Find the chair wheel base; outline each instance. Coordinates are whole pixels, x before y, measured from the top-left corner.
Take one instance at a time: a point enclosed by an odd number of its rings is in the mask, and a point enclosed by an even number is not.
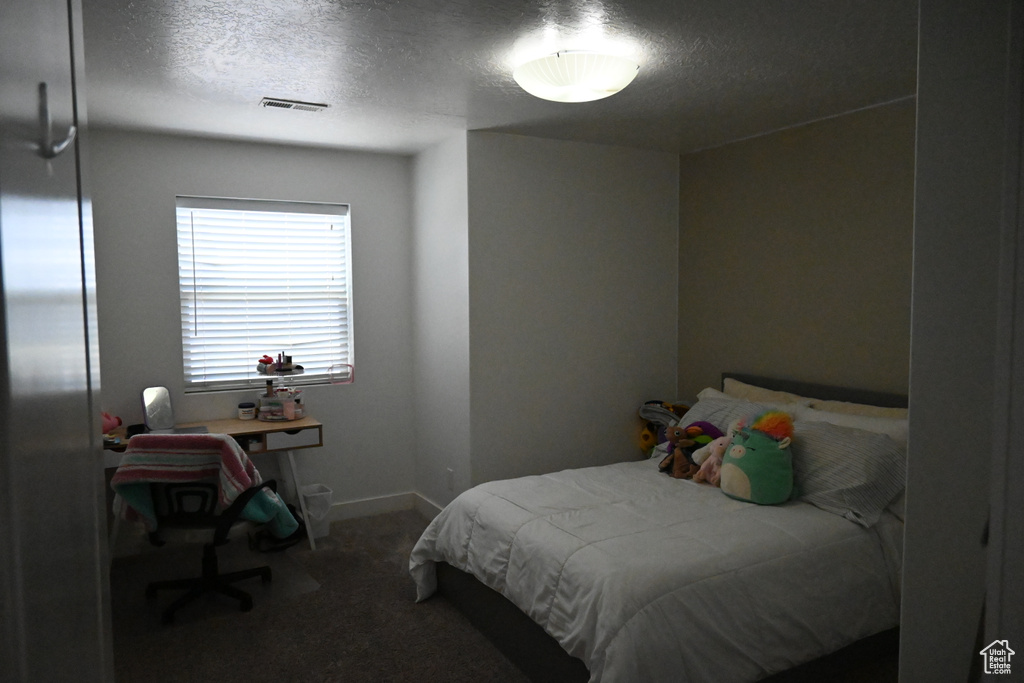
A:
[[[187,591],[164,609],[161,615],[162,624],[170,624],[174,622],[175,611],[208,592],[216,592],[238,601],[240,612],[250,612],[253,608],[253,600],[250,594],[231,585],[239,581],[259,577],[264,585],[272,580],[272,572],[270,567],[266,566],[228,573],[220,575],[215,561],[206,561],[203,576],[192,579],[169,580],[150,583],[145,590],[146,599],[153,599],[159,590],[172,589]]]

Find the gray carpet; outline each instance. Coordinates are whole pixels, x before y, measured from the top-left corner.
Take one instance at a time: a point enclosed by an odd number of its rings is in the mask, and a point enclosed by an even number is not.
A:
[[[411,510],[332,524],[329,537],[318,539],[315,553],[302,543],[282,553],[251,553],[244,542],[230,544],[220,553],[222,571],[268,563],[275,577],[267,586],[255,578],[239,585],[253,595],[254,609],[242,614],[233,601],[215,596],[183,608],[172,625],[161,626],[160,611],[177,593],[168,593],[148,602],[143,594],[147,581],[196,575],[199,571],[199,549],[144,548],[144,553],[116,560],[110,570],[116,677],[120,683],[173,681],[235,683],[312,681],[356,683],[366,682],[527,683],[527,677],[507,659],[446,600],[438,595],[418,605],[407,569],[408,555],[427,521]],[[893,630],[769,679],[772,683],[896,683],[899,635]]]
[[[258,564],[271,564],[275,579],[265,587],[258,578],[238,584],[253,595],[254,610],[242,614],[231,600],[215,596],[181,608],[173,625],[162,626],[159,612],[177,593],[172,591],[148,602],[143,593],[147,581],[199,574],[199,551],[164,548],[116,560],[110,570],[116,677],[119,682],[203,681],[240,682],[342,681],[347,682],[525,682],[527,678],[440,596],[418,604],[407,568],[409,552],[427,522],[419,514],[409,511],[332,524],[330,537],[318,539],[315,553],[303,544],[281,553],[250,553],[243,542],[230,544],[220,554],[222,571]]]

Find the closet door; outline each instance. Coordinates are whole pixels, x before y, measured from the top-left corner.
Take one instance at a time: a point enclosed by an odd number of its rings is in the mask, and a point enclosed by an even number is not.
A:
[[[111,680],[102,494],[102,455],[98,432],[98,410],[92,401],[96,354],[91,352],[92,240],[88,202],[82,197],[77,132],[84,122],[75,97],[76,66],[81,73],[80,6],[77,0],[3,0],[0,4],[0,317],[5,332],[0,347],[0,664],[0,681]]]

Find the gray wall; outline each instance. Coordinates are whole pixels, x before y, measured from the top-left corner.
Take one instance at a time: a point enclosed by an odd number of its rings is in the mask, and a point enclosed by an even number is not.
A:
[[[910,435],[901,644],[900,681],[967,681],[970,670],[981,666],[978,650],[992,640],[975,641],[986,587],[986,553],[981,541],[989,514],[990,482],[990,466],[996,442],[1006,439],[1006,426],[999,436],[996,415],[1006,408],[1008,371],[1004,354],[1013,328],[1012,307],[1000,335],[999,304],[1008,293],[1000,291],[1000,268],[1020,268],[1020,263],[1002,261],[1004,164],[1013,159],[1019,173],[1019,157],[1007,150],[1006,131],[1021,129],[1018,118],[1009,129],[1004,117],[1021,103],[1019,61],[1007,103],[1007,20],[1012,1],[966,4],[952,0],[926,0],[921,3],[916,208],[915,220]],[[1010,641],[1010,646],[1020,652],[1020,623],[1014,629],[985,635]],[[1022,35],[1017,22],[1015,52],[1019,60]],[[1022,568],[1006,566],[1003,571],[1019,576]],[[1020,201],[1020,186],[1009,189],[1016,202]],[[951,476],[950,463],[957,463],[961,476]],[[1019,524],[1021,509],[1007,511]],[[1018,674],[1021,654],[1010,663]]]
[[[905,393],[908,386],[914,166],[914,102],[905,102],[867,110],[681,157],[679,284],[679,385],[682,399],[691,399],[704,386],[718,386],[720,373],[727,370]]]
[[[472,482],[620,461],[640,452],[635,440],[637,407],[644,399],[673,397],[676,392],[676,263],[678,219],[678,156],[668,154],[489,133],[468,134],[471,395],[472,409]]]
[[[146,386],[163,385],[170,389],[178,421],[231,417],[238,402],[255,395],[254,391],[183,395],[174,204],[176,194],[339,202],[351,203],[356,383],[349,385],[308,387],[306,394],[310,412],[324,423],[324,448],[299,451],[296,455],[305,480],[331,486],[336,501],[349,501],[407,492],[414,489],[414,430],[395,428],[395,418],[404,414],[412,424],[412,318],[411,285],[412,219],[411,160],[406,157],[93,130],[89,174],[93,185],[100,340],[102,355],[102,408],[122,417],[128,423],[141,422],[138,393]],[[256,465],[273,474],[274,465],[261,456]]]
[[[435,505],[443,505],[470,485],[469,297],[467,141],[464,133],[418,155],[415,161],[415,203],[414,268],[415,391],[414,396],[416,437],[415,454],[416,491]]]
[[[104,408],[133,423],[141,420],[137,393],[147,385],[169,386],[179,421],[230,416],[246,392],[183,395],[174,222],[174,195],[187,194],[349,202],[352,206],[356,383],[307,388],[311,413],[325,423],[325,448],[298,453],[303,478],[331,486],[336,503],[361,503],[361,510],[388,509],[369,502],[415,491],[439,506],[478,481],[616,461],[638,455],[636,406],[648,398],[673,398],[676,393],[675,337],[678,163],[676,155],[485,133],[457,136],[413,158],[106,131],[94,135],[91,175],[94,183]],[[274,475],[275,464],[256,462]]]

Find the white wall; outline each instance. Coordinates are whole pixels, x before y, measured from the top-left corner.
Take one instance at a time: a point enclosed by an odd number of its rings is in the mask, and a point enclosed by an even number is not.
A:
[[[472,483],[581,466],[604,464],[639,455],[636,409],[645,399],[674,399],[676,391],[678,196],[678,159],[677,155],[473,131],[468,137],[471,402],[472,406]]]
[[[470,485],[470,443],[468,219],[466,135],[462,133],[416,157],[414,168],[414,288],[415,374],[416,442],[415,449],[416,491],[436,505],[442,506]]]
[[[311,414],[324,422],[324,448],[296,452],[304,480],[322,482],[333,489],[335,503],[409,492],[414,486],[411,275],[412,256],[411,159],[404,157],[95,130],[91,132],[89,176],[93,187],[100,339],[102,351],[102,407],[131,423],[140,422],[139,390],[150,385],[168,386],[179,422],[233,416],[237,402],[251,398],[253,391],[183,395],[175,236],[174,199],[180,194],[336,202],[351,204],[356,383],[349,385],[308,387],[305,392]],[[257,460],[257,465],[273,474],[274,465]],[[397,427],[405,419],[410,428]]]

